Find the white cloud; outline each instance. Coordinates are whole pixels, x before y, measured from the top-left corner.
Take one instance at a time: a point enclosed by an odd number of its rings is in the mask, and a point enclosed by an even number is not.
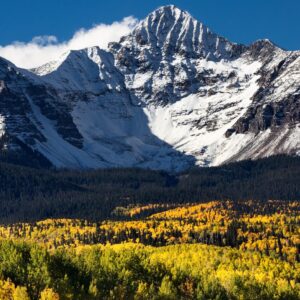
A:
[[[102,24],[96,25],[90,29],[81,29],[77,31],[69,41],[62,42],[60,43],[56,37],[51,35],[49,36],[42,36],[34,37],[29,43],[15,42],[9,45],[4,46],[0,46],[0,55],[12,62],[19,67],[26,68],[31,68],[39,66],[49,61],[57,59],[60,55],[69,50],[76,50],[93,46],[98,46],[105,49],[110,41],[118,41],[120,37],[129,33],[138,21],[132,17],[126,17],[120,22],[115,22],[111,24]]]

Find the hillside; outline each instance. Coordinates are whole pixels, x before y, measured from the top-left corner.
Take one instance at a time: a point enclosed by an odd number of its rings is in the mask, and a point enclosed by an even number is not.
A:
[[[124,219],[121,221],[106,220],[101,222],[90,222],[86,220],[50,219],[34,223],[19,223],[0,227],[0,299],[83,299],[221,299],[300,299],[300,226],[299,202],[273,201],[258,203],[253,201],[225,202],[214,201],[209,203],[184,205],[174,204],[166,204],[117,208],[113,214]]]
[[[41,169],[37,169],[2,163],[0,165],[0,222],[33,221],[51,217],[60,218],[80,218],[94,220],[109,218],[115,207],[133,204],[174,203],[191,203],[215,200],[255,200],[259,201],[272,200],[298,200],[300,196],[299,186],[300,178],[300,158],[279,156],[255,161],[245,161],[212,168],[196,168],[183,173],[169,174],[164,172],[138,169],[111,169],[88,171],[57,171]]]

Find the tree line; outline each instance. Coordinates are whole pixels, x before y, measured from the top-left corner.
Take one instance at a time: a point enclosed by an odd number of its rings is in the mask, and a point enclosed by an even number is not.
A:
[[[258,201],[271,199],[288,200],[295,200],[300,199],[300,157],[277,156],[255,161],[244,161],[211,168],[195,168],[179,174],[171,174],[161,171],[134,169],[115,169],[80,171],[58,170],[39,168],[33,168],[0,162],[0,223],[10,223],[20,221],[33,221],[48,218],[79,218],[93,220],[101,220],[109,218],[116,207],[139,204],[198,203],[214,200],[254,200]]]

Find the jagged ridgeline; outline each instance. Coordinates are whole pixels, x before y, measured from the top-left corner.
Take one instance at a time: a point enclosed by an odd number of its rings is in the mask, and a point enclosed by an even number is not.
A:
[[[181,171],[195,165],[215,166],[227,162],[265,157],[276,154],[300,154],[300,51],[285,51],[268,40],[259,40],[248,46],[234,43],[216,34],[185,11],[171,5],[159,8],[151,13],[134,28],[130,34],[121,38],[119,42],[110,44],[108,50],[93,47],[66,53],[57,59],[33,70],[20,69],[5,59],[0,59],[0,141],[1,159],[8,161],[31,162],[39,165],[74,169],[120,167],[137,167],[173,171]]]
[[[38,169],[3,163],[0,164],[0,219],[1,223],[38,220],[46,218],[56,217],[80,218],[92,220],[100,220],[113,217],[111,214],[117,206],[125,207],[131,204],[180,203],[202,202],[214,200],[254,200],[259,201],[272,200],[300,200],[299,184],[300,180],[300,157],[279,156],[255,161],[245,161],[212,168],[196,168],[186,172],[170,174],[163,171],[155,171],[139,169],[108,169],[89,171],[58,171]]]
[[[172,5],[157,8],[140,22],[128,35],[109,45],[107,50],[94,47],[65,53],[60,58],[32,70],[21,69],[0,57],[0,300],[57,300],[71,299],[86,300],[115,299],[144,300],[206,299],[251,300],[270,299],[279,300],[300,298],[300,51],[285,51],[268,40],[260,40],[248,45],[236,44],[213,32],[186,12]]]

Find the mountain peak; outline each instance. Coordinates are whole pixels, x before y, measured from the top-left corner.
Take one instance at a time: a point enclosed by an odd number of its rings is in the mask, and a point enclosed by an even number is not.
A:
[[[251,46],[262,47],[277,48],[281,48],[274,43],[274,42],[269,39],[259,39],[255,41],[249,46]]]
[[[162,6],[155,10],[139,23],[133,31],[127,36],[123,37],[118,45],[114,45],[112,50],[120,49],[120,47],[125,47],[124,51],[129,47],[133,50],[139,52],[149,52],[156,57],[163,57],[167,59],[178,55],[186,57],[205,58],[211,60],[230,59],[236,54],[240,54],[240,45],[230,42],[226,39],[214,33],[202,23],[194,18],[187,12],[178,8],[172,4],[166,6]]]
[[[164,5],[166,6],[161,6],[159,7],[151,13],[149,15],[153,14],[160,15],[166,14],[169,16],[171,15],[175,17],[177,16],[177,18],[180,14],[184,14],[187,17],[193,17],[186,11],[181,9],[174,5]]]
[[[145,19],[141,21],[139,25],[137,26],[136,31],[138,31],[144,28],[148,31],[148,34],[154,33],[156,35],[162,36],[170,34],[170,31],[176,27],[186,27],[187,30],[190,25],[198,23],[189,13],[185,11],[180,9],[173,5],[168,5],[166,6],[162,6],[150,13]]]
[[[246,47],[231,42],[213,32],[186,12],[173,5],[158,8],[152,12],[118,43],[112,43],[107,51],[94,47],[68,52],[57,60],[34,70],[36,75],[16,67],[0,57],[0,151],[28,159],[28,152],[43,157],[57,167],[82,168],[115,167],[139,167],[169,170],[181,170],[193,164],[209,166],[242,159],[253,159],[274,154],[300,154],[300,125],[299,86],[300,52],[282,51],[267,40],[260,40]]]

